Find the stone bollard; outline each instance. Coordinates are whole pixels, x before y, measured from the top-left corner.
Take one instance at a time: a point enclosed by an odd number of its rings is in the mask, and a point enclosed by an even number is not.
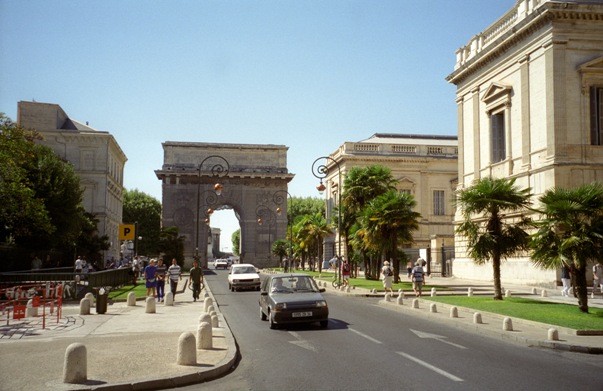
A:
[[[127,296],[127,306],[136,306],[136,294],[133,292],[129,292]]]
[[[90,315],[90,309],[91,305],[90,304],[90,300],[86,298],[82,298],[80,302],[80,315]]]
[[[197,344],[196,349],[213,349],[213,342],[212,327],[209,323],[205,322],[201,322],[198,327],[197,332]]]
[[[145,313],[156,313],[156,299],[153,297],[147,297],[145,301]]]
[[[348,285],[347,287],[346,285],[345,292],[350,293],[351,289],[351,286]]]
[[[210,323],[211,323],[211,315],[207,313],[202,313],[199,318],[199,324],[203,322]]]
[[[375,294],[377,291],[374,287],[371,291],[372,294]]]
[[[557,341],[559,340],[559,335],[558,330],[554,328],[550,328],[549,330],[548,328],[548,332],[547,336],[548,340]]]
[[[404,293],[402,292],[404,291],[400,288],[399,290],[398,288],[398,294]]]
[[[537,290],[534,286],[531,290],[531,293],[535,295],[536,293],[537,295]]]
[[[548,297],[548,293],[544,288],[541,293],[541,297]]]
[[[173,306],[174,304],[174,297],[172,292],[169,292],[165,294],[164,301],[165,306]]]
[[[397,298],[397,304],[399,305],[403,305],[403,295],[399,295]]]
[[[403,290],[399,290],[399,295],[397,295],[403,299],[405,298],[405,294]]]
[[[84,297],[89,299],[92,307],[93,306],[95,305],[95,299],[94,295],[90,292],[87,292]]]
[[[64,359],[63,374],[63,382],[72,384],[77,383],[83,383],[87,381],[87,353],[85,345],[78,343],[73,343],[67,347]],[[87,300],[86,298],[81,300]]]
[[[503,321],[503,331],[513,331],[512,321],[511,318],[507,317],[505,317]]]
[[[473,289],[474,288],[470,287],[468,289],[467,295],[468,297],[472,297],[473,295]]]
[[[437,294],[436,288],[434,287],[435,288],[431,288],[431,297],[435,297]]]
[[[594,299],[595,297],[594,290],[591,294],[591,299]]]
[[[412,304],[412,308],[417,309],[419,309],[419,300],[417,299],[413,299]]]
[[[384,297],[384,300],[387,302],[391,302],[391,295],[390,293],[386,293]]]
[[[482,324],[482,318],[481,313],[477,312],[475,312],[473,316],[473,323],[478,324]]]
[[[452,306],[450,309],[450,318],[458,318],[458,308],[456,306]]]
[[[433,313],[437,313],[437,307],[435,303],[431,303],[430,306],[430,312]]]
[[[505,293],[505,297],[511,297],[512,295],[510,290],[506,290]]]
[[[216,327],[216,329],[219,325],[219,319],[217,315],[218,314],[215,314],[211,316],[211,323],[212,327]]]
[[[38,315],[38,307],[34,307],[33,304],[33,300],[31,299],[29,299],[26,306],[26,313],[25,315],[27,318],[32,317],[37,317]]]
[[[213,305],[210,305],[207,310],[208,311],[205,311],[211,315],[213,311],[214,313],[215,311],[215,309]]]
[[[213,305],[213,300],[209,297],[208,297],[204,299],[204,312],[210,313],[209,312],[208,308]]]
[[[195,335],[191,332],[186,332],[181,334],[178,341],[177,362],[178,365],[183,365],[190,366],[197,364],[196,352],[197,354]]]

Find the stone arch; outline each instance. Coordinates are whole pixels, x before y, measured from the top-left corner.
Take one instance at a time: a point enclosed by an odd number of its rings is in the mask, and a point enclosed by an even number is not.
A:
[[[184,239],[185,266],[189,266],[197,254],[203,267],[207,267],[207,239],[210,233],[211,216],[207,209],[233,209],[241,227],[241,261],[253,263],[259,267],[276,266],[277,261],[270,251],[273,241],[286,238],[287,226],[287,197],[282,198],[277,195],[286,194],[288,182],[295,176],[287,170],[287,146],[278,145],[198,143],[180,142],[163,142],[164,160],[162,168],[154,172],[162,182],[162,223],[164,227],[177,226]],[[222,185],[221,195],[217,195],[215,189],[216,182]],[[277,206],[281,208],[281,215],[276,214]],[[263,224],[257,224],[260,217]],[[205,224],[208,218],[210,225]]]

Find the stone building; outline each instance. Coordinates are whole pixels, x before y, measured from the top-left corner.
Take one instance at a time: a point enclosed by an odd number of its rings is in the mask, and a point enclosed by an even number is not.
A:
[[[594,181],[603,181],[603,1],[583,0],[573,1],[519,0],[509,11],[484,31],[475,35],[468,44],[456,51],[456,65],[447,80],[457,86],[457,97],[459,144],[459,186],[469,186],[473,180],[487,176],[514,178],[519,188],[531,188],[535,200],[547,190],[553,187],[570,188]],[[535,269],[527,256],[507,260],[500,270],[503,281],[533,283],[545,286],[554,285],[558,277],[557,272]],[[488,280],[492,279],[491,265],[477,266],[467,256],[463,238],[457,237],[454,274],[461,277]]]
[[[111,246],[103,255],[103,259],[114,257],[119,260],[120,246],[119,235],[119,226],[122,222],[123,196],[123,184],[124,168],[127,158],[114,137],[109,132],[96,130],[69,117],[59,105],[55,104],[22,101],[18,103],[17,123],[23,127],[37,130],[44,138],[41,143],[53,149],[57,155],[71,163],[80,179],[80,185],[83,191],[83,205],[86,211],[93,214],[98,220],[98,235],[108,235]]]
[[[351,168],[381,165],[391,169],[393,177],[398,180],[397,191],[411,193],[417,202],[417,211],[421,214],[419,230],[414,233],[414,242],[410,247],[416,249],[441,249],[444,245],[453,246],[454,231],[452,223],[455,211],[452,203],[453,195],[457,185],[458,152],[456,136],[397,134],[376,133],[368,139],[357,142],[345,142],[323,162],[329,170],[324,180],[327,202],[327,219],[331,217],[338,202],[339,174],[341,173],[342,187],[345,175]],[[339,251],[339,239],[337,235],[326,238],[325,245],[325,258],[329,259]],[[432,259],[433,265],[430,272],[440,272],[439,251],[437,256]],[[342,254],[346,254],[343,241],[341,245]]]

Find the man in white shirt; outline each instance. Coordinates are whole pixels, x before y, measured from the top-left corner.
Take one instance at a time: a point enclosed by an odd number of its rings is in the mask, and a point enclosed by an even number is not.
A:
[[[181,269],[177,262],[176,258],[175,257],[172,261],[172,265],[168,268],[168,272],[170,284],[170,289],[173,295],[175,301],[175,297],[178,283],[180,281],[181,277]]]

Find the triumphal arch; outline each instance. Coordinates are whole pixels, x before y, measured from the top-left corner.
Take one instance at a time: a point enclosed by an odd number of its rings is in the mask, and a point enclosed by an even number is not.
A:
[[[288,201],[287,184],[295,176],[287,170],[287,147],[282,145],[236,144],[167,141],[163,143],[164,159],[162,169],[154,171],[162,183],[162,227],[176,226],[184,239],[185,267],[191,265],[194,258],[198,257],[202,266],[207,267],[208,241],[211,234],[211,216],[214,211],[222,209],[233,209],[241,228],[241,240],[240,244],[241,262],[250,262],[259,267],[276,266],[278,260],[271,252],[272,243],[278,239],[286,239]]]

